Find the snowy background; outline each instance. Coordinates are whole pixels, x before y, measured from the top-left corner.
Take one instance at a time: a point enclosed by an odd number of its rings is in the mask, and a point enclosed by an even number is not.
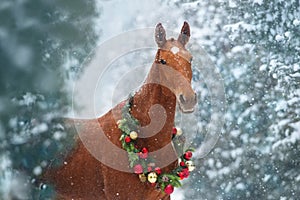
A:
[[[190,1],[186,0],[169,1],[109,0],[103,1],[83,0],[73,1],[69,0],[59,1],[1,0],[0,5],[0,199],[49,199],[53,196],[51,186],[39,186],[36,179],[50,160],[59,152],[67,149],[66,145],[70,143],[57,118],[71,112],[72,83],[83,73],[85,67],[81,65],[87,56],[98,44],[125,31],[138,28],[153,27],[160,21],[168,29],[178,32],[184,20],[190,22],[192,38],[207,51],[223,78],[226,98],[225,126],[219,141],[213,151],[206,157],[196,161],[197,169],[184,185],[173,197],[178,200],[187,199],[283,199],[299,199],[300,195],[300,64],[300,0],[283,1],[279,0],[248,0],[244,1],[232,0]],[[211,114],[209,92],[205,86],[195,85],[196,89],[200,92],[199,119],[197,123],[201,130],[209,123]],[[194,84],[202,74],[194,73]]]

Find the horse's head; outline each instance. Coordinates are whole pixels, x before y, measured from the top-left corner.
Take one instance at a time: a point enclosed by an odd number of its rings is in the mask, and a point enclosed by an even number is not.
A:
[[[190,52],[185,48],[185,46],[189,40],[190,34],[190,30],[188,22],[184,22],[180,33],[177,40],[173,38],[167,40],[165,30],[161,23],[156,26],[155,33],[155,39],[157,44],[159,48],[157,52],[155,61],[158,65],[163,66],[168,66],[166,67],[172,70],[165,70],[161,74],[165,83],[172,91],[175,95],[180,108],[184,112],[193,112],[197,101],[196,93],[194,91],[191,86],[192,72],[191,66],[192,56]]]

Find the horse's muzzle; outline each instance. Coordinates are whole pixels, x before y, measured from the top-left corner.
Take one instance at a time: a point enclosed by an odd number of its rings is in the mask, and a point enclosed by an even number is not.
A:
[[[187,97],[182,94],[179,95],[179,100],[178,98],[179,106],[182,112],[186,113],[190,113],[194,111],[194,108],[197,103],[197,95],[195,92],[194,95],[192,95],[188,97]]]

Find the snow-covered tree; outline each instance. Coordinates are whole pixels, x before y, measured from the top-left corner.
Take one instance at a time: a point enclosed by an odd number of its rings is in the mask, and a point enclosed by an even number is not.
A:
[[[231,0],[227,2],[223,1],[215,1],[205,2],[199,1],[187,3],[185,12],[188,20],[193,21],[192,27],[200,29],[195,31],[201,44],[209,52],[224,78],[227,100],[227,108],[225,130],[215,150],[206,158],[200,161],[201,166],[187,190],[186,199],[295,199],[300,195],[299,184],[299,167],[300,161],[299,157],[300,121],[299,89],[300,85],[299,70],[300,57],[299,50],[300,10],[299,1],[268,1],[264,0],[242,1]]]
[[[97,39],[95,32],[93,19],[98,15],[93,1],[16,1],[3,0],[0,5],[0,115],[0,199],[38,199],[39,191],[34,191],[35,177],[41,174],[43,169],[54,155],[61,151],[66,149],[66,145],[71,145],[59,122],[55,119],[68,112],[71,95],[66,90],[71,80],[77,76],[80,69],[80,64],[96,43]],[[30,189],[33,189],[31,194],[29,193]]]

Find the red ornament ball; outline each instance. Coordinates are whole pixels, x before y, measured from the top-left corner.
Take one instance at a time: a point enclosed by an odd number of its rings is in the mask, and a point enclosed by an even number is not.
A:
[[[166,186],[164,190],[165,193],[169,195],[173,193],[174,189],[174,187],[170,184]]]
[[[180,164],[181,167],[184,167],[185,166],[185,162],[181,161]]]
[[[131,140],[132,139],[128,136],[126,136],[124,140],[125,140],[126,143],[129,143]]]
[[[187,151],[184,155],[184,157],[186,160],[190,160],[192,157],[192,152],[191,151]]]

